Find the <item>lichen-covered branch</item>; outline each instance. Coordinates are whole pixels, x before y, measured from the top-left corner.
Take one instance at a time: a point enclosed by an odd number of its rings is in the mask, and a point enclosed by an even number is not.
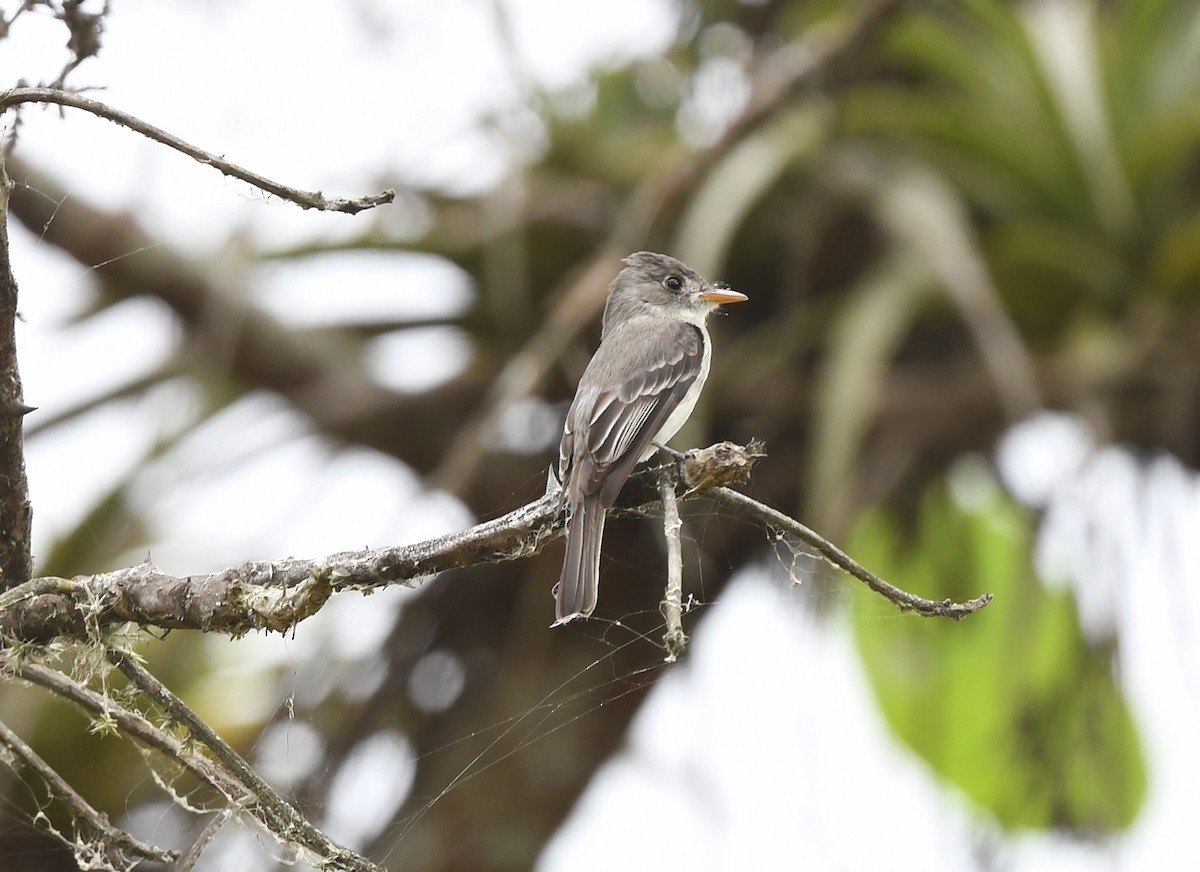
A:
[[[316,612],[337,591],[374,589],[399,584],[415,587],[436,573],[463,567],[512,560],[534,555],[562,532],[558,494],[552,493],[505,515],[464,530],[414,544],[345,552],[321,558],[254,561],[209,574],[176,577],[148,563],[90,576],[36,579],[0,595],[0,637],[43,643],[58,637],[87,638],[126,622],[166,629],[189,629],[241,634],[256,630],[285,631]],[[933,602],[903,591],[870,573],[833,545],[794,520],[726,486],[744,480],[762,448],[722,443],[685,454],[679,473],[672,470],[680,500],[705,492],[747,511],[768,526],[792,531],[838,567],[862,580],[903,609],[923,614],[960,618],[985,606],[989,595],[967,603]],[[657,467],[637,473],[626,486],[616,510],[636,514],[658,514],[661,504]]]
[[[126,652],[110,648],[107,653],[108,659],[122,671],[138,689],[163,710],[172,721],[182,727],[212,753],[221,767],[236,778],[261,807],[267,810],[268,816],[276,826],[270,830],[281,843],[299,846],[310,854],[308,859],[321,868],[343,870],[350,872],[381,872],[380,868],[362,856],[338,845],[311,823],[277,791],[273,788],[227,743],[166,686],[138,663]]]
[[[77,833],[73,839],[59,833],[51,827],[51,831],[70,846],[82,849],[77,842],[82,842],[89,851],[99,855],[94,858],[112,868],[121,868],[129,864],[130,858],[142,858],[161,863],[171,862],[177,858],[177,852],[164,850],[140,841],[111,824],[107,816],[93,807],[60,775],[11,729],[0,721],[0,753],[7,757],[14,771],[26,770],[45,787],[47,799],[59,801],[69,810],[75,828],[86,828],[86,833]]]
[[[300,850],[305,860],[320,868],[349,872],[379,872],[379,867],[357,854],[334,843],[272,789],[260,790],[264,783],[255,775],[248,785],[240,773],[229,767],[224,760],[215,760],[197,750],[192,721],[200,721],[193,713],[190,718],[179,716],[188,709],[181,704],[172,707],[168,700],[174,697],[154,679],[146,684],[155,703],[169,709],[168,716],[187,730],[190,738],[182,739],[151,722],[145,715],[46,666],[24,660],[12,653],[0,651],[0,670],[39,686],[76,705],[97,719],[111,722],[116,730],[178,763],[219,793],[229,805],[250,818],[281,843]],[[133,663],[126,653],[112,652],[112,659],[120,666]],[[146,673],[135,665],[127,674]],[[155,684],[164,692],[155,692]]]

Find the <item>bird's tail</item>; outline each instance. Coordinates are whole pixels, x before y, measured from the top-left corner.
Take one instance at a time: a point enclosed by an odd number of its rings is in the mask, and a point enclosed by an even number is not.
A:
[[[556,624],[565,623],[577,617],[588,617],[596,607],[600,554],[606,511],[598,496],[585,496],[571,514],[568,526],[566,552],[556,596]]]

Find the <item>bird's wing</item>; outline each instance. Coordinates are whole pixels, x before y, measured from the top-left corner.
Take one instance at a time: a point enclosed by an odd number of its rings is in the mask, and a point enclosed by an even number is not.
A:
[[[589,367],[605,372],[604,387],[591,402],[586,415],[574,405],[568,416],[560,451],[560,469],[564,480],[573,465],[580,493],[600,493],[602,503],[607,506],[613,503],[621,487],[643,452],[687,393],[701,371],[703,359],[703,336],[695,324],[667,322],[640,327],[643,333],[639,347],[649,349],[648,354],[626,359],[612,353],[612,348],[625,343],[602,344]],[[576,431],[586,421],[586,444],[576,444],[581,435]],[[591,399],[577,396],[576,404]]]

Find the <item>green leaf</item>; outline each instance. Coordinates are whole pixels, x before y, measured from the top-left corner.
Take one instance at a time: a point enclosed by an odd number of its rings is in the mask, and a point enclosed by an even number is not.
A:
[[[884,715],[900,738],[1006,828],[1064,829],[1090,835],[1110,833],[1131,824],[1147,789],[1145,766],[1131,713],[1113,677],[1112,644],[1085,641],[1071,593],[1045,588],[1030,565],[1031,522],[1027,514],[991,484],[985,497],[969,507],[956,503],[941,484],[925,496],[910,542],[904,542],[899,525],[880,510],[863,517],[851,540],[851,552],[885,576],[926,597],[959,599],[991,590],[996,597],[988,609],[957,624],[905,617],[880,621],[876,606],[866,598],[854,613],[859,650]]]

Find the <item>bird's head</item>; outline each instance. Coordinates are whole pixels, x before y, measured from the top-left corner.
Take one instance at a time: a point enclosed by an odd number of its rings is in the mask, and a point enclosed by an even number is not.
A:
[[[664,254],[640,251],[623,258],[624,267],[610,285],[604,319],[604,330],[637,314],[658,311],[689,321],[701,321],[720,305],[747,300],[747,296],[733,290],[723,282],[711,283],[677,259]]]

